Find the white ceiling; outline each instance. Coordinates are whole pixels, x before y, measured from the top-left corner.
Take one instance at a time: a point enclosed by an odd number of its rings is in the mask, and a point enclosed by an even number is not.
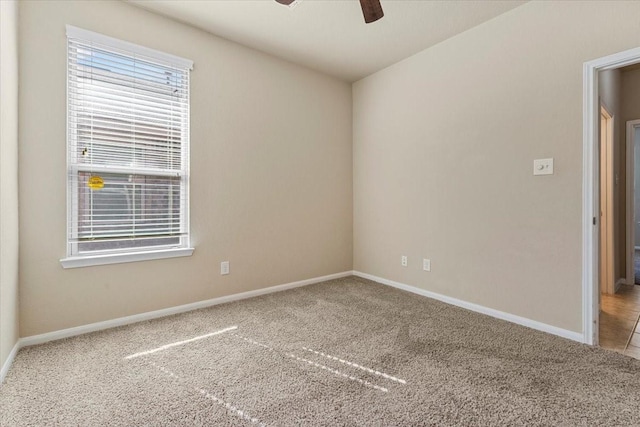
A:
[[[365,25],[358,0],[303,0],[291,8],[279,4],[274,0],[128,0],[130,3],[184,22],[219,36],[348,81],[355,81],[523,4],[521,0],[475,0],[471,1],[453,0],[381,0],[385,16],[377,22]]]

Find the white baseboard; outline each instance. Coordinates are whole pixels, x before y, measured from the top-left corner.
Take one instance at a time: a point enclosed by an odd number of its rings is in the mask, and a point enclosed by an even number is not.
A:
[[[493,317],[504,320],[527,327],[582,343],[584,338],[582,333],[567,330],[529,319],[476,304],[443,295],[401,283],[357,271],[353,271],[353,275],[367,279],[386,285],[441,301],[456,306]]]
[[[347,271],[338,273],[304,280],[226,296],[144,313],[41,334],[22,338],[18,340],[4,364],[0,373],[0,383],[3,381],[19,349],[23,347],[45,343],[51,341],[145,321],[217,305],[295,288],[353,275],[420,295],[483,314],[579,342],[583,342],[583,334],[567,330],[522,317],[468,302],[397,282],[356,271]]]
[[[262,295],[286,290],[352,275],[352,271],[338,273],[275,286],[216,298],[154,311],[139,314],[85,325],[21,338],[19,342],[20,347],[35,345],[51,341],[98,331],[181,313],[234,301],[250,298]]]
[[[19,339],[14,346],[12,350],[9,354],[7,358],[0,371],[0,386],[3,382],[5,377],[9,370],[18,351],[22,346],[20,339]]]

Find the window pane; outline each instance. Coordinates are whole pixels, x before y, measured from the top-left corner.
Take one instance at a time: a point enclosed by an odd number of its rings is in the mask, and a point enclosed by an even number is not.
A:
[[[79,74],[69,88],[70,101],[78,107],[70,122],[74,132],[78,163],[169,169],[181,169],[182,141],[187,136],[183,131],[186,119],[187,101],[184,96],[172,95],[145,95],[138,85],[124,81],[107,82],[96,79],[96,74]]]
[[[175,244],[179,244],[183,231],[181,227],[181,206],[183,202],[181,195],[181,177],[150,176],[129,174],[100,174],[104,182],[104,188],[92,190],[88,187],[88,179],[93,175],[87,172],[78,172],[78,235],[79,251],[128,248]]]

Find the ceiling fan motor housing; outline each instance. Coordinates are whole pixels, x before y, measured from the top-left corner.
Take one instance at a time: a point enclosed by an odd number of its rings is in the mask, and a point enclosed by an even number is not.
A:
[[[380,0],[359,0],[361,6],[365,21],[365,23],[369,23],[374,22],[383,17],[384,13],[381,6]],[[301,0],[275,0],[279,3],[291,7],[295,3]]]

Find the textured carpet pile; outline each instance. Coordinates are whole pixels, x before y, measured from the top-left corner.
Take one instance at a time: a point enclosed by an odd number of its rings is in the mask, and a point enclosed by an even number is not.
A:
[[[640,425],[640,361],[612,352],[593,348],[354,277],[351,277],[22,349],[0,389],[0,426],[329,426],[516,425]]]

